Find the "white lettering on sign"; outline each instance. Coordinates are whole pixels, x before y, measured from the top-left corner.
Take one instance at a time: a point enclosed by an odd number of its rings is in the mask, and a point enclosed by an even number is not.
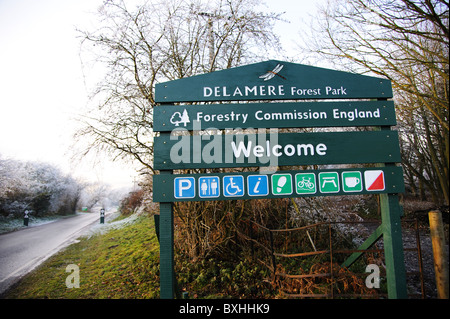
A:
[[[203,87],[203,97],[233,97],[240,96],[238,97],[265,96],[281,96],[285,95],[284,86],[282,85],[275,86],[271,85],[265,86],[267,85],[255,86],[246,86],[240,87],[236,86],[234,90],[230,90],[225,86],[219,87],[221,86],[209,87]]]
[[[177,111],[173,113],[169,120],[175,127],[184,126],[193,118],[194,122],[201,123],[210,123],[212,124],[220,122],[235,122],[230,125],[235,125],[251,123],[255,121],[279,121],[324,120],[335,120],[352,122],[359,119],[382,118],[380,108],[369,110],[364,110],[356,108],[349,110],[343,110],[335,107],[334,109],[325,111],[315,111],[311,109],[304,111],[290,110],[285,112],[281,111],[270,112],[261,110],[256,111],[251,113],[247,112],[240,113],[233,111],[226,113],[215,113],[199,111],[195,112],[184,108],[183,112]],[[197,129],[201,130],[201,126]]]
[[[216,121],[220,122],[237,121],[242,122],[244,125],[246,122],[248,117],[248,113],[235,113],[233,110],[231,113],[225,114],[205,114],[202,112],[197,112],[196,121],[212,122]]]
[[[378,107],[375,111],[364,111],[356,109],[351,111],[341,111],[338,109],[333,109],[333,118],[336,119],[348,119],[348,121],[352,121],[358,118],[380,118],[380,111]]]
[[[231,147],[233,151],[234,156],[237,158],[241,157],[241,153],[245,157],[249,157],[252,155],[256,157],[261,157],[265,155],[268,157],[274,156],[279,157],[284,154],[289,157],[294,155],[301,156],[313,156],[316,154],[320,156],[325,156],[327,151],[327,147],[324,143],[320,143],[315,146],[312,144],[299,144],[295,145],[289,144],[282,146],[278,144],[271,146],[269,141],[267,139],[265,147],[261,144],[253,145],[252,141],[248,141],[245,145],[245,142],[241,141],[237,145],[233,140],[231,143]]]
[[[312,119],[327,119],[327,113],[322,111],[323,112],[314,112],[310,110],[306,112],[298,112],[295,110],[292,112],[268,112],[264,113],[260,110],[255,112],[255,118],[260,121],[263,120],[298,120],[305,119],[303,120]]]
[[[296,96],[294,95],[303,96],[308,96],[321,95],[321,89],[319,88],[313,88],[315,89],[307,88],[301,88],[291,87],[291,95]]]
[[[326,95],[347,95],[346,90],[347,89],[341,86],[339,89],[338,87],[338,89],[330,87],[331,86],[326,86],[325,91],[326,91]]]
[[[297,97],[301,98],[312,96],[347,96],[347,88],[343,86],[338,87],[326,86],[322,88],[300,88],[292,86],[285,91],[285,85],[280,85],[276,86],[272,85],[258,85],[250,86],[244,85],[246,86],[237,86],[233,89],[226,86],[203,87],[203,97],[266,97],[285,96],[286,91],[293,97]]]

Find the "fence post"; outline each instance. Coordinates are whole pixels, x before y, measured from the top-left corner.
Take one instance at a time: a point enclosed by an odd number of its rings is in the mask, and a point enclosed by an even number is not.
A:
[[[443,225],[442,218],[442,213],[439,211],[430,211],[429,214],[430,234],[432,242],[433,256],[434,262],[435,274],[438,297],[440,299],[449,299],[449,281],[448,258],[447,253],[445,247],[445,238]]]

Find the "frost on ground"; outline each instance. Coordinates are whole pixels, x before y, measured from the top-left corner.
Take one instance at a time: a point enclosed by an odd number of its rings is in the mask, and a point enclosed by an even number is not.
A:
[[[119,229],[127,226],[132,224],[139,218],[142,213],[139,209],[135,213],[123,219],[118,220],[114,221],[116,218],[120,216],[120,212],[116,211],[109,216],[108,217],[104,224],[96,224],[90,228],[88,232],[84,235],[88,237],[88,239],[95,235],[107,233],[109,231],[113,229]],[[109,219],[112,222],[108,222]]]
[[[375,230],[378,225],[374,224],[363,224],[365,217],[370,214],[365,201],[365,196],[357,196],[345,197],[344,196],[332,198],[321,197],[313,198],[300,198],[294,199],[299,210],[293,210],[290,215],[294,222],[310,224],[325,222],[333,222],[332,226],[337,232],[350,238],[356,246],[361,245],[368,236]]]
[[[29,226],[24,226],[24,218],[14,218],[0,217],[0,234],[36,226],[38,226],[53,222],[62,218],[70,217],[75,215],[66,215],[64,216],[57,215],[42,217],[29,216]],[[76,215],[81,214],[88,214],[86,213],[77,212]]]

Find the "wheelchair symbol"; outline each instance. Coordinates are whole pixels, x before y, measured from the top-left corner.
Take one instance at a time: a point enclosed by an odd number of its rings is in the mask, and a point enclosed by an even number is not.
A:
[[[232,176],[224,176],[223,178],[224,196],[227,197],[243,196],[244,194],[244,180],[243,176],[239,175],[236,175]]]

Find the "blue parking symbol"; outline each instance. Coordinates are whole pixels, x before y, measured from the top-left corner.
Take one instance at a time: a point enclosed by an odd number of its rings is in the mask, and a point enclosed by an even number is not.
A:
[[[195,178],[193,177],[179,177],[174,179],[174,196],[176,199],[189,198],[194,198],[195,196]]]
[[[243,196],[244,194],[244,177],[241,175],[236,175],[232,176],[224,176],[223,179],[223,195],[226,197],[230,197]]]
[[[247,176],[247,181],[248,195],[251,196],[265,196],[269,194],[269,189],[268,176],[266,175],[251,175]]]
[[[220,193],[220,182],[219,177],[213,176],[211,177],[200,177],[199,180],[199,197],[202,198],[212,198],[219,197]]]

